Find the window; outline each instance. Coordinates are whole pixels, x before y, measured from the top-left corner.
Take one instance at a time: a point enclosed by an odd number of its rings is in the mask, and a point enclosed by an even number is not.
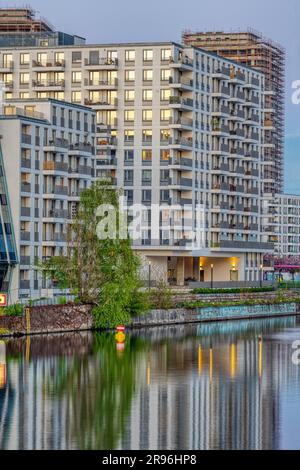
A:
[[[47,58],[47,53],[38,53],[37,56],[37,61],[40,65],[45,66],[47,64],[48,56]]]
[[[125,199],[126,197],[127,203],[132,203],[133,201],[133,190],[126,190],[125,189],[124,194]]]
[[[151,203],[152,195],[152,194],[151,190],[143,190],[142,193],[142,202],[145,203]]]
[[[135,80],[135,71],[133,70],[126,70],[125,73],[125,81],[128,82],[134,82]]]
[[[20,73],[20,84],[23,85],[29,85],[30,76],[29,73]]]
[[[29,65],[30,61],[30,54],[26,53],[21,53],[20,56],[20,65]]]
[[[75,84],[81,84],[82,78],[82,72],[80,71],[76,71],[72,72],[72,83]]]
[[[152,140],[152,130],[143,130],[142,133],[142,138],[143,142],[150,142],[151,144]]]
[[[3,67],[6,68],[11,68],[13,64],[13,58],[12,54],[3,54]]]
[[[134,122],[135,114],[134,110],[125,110],[124,114],[124,118],[125,122]]]
[[[151,185],[152,177],[152,171],[150,170],[142,170],[142,183],[144,184]]]
[[[161,121],[168,121],[169,123],[170,117],[170,110],[168,109],[161,109],[161,111],[160,115]]]
[[[142,118],[143,122],[152,122],[152,110],[148,109],[147,110],[143,110],[142,114]]]
[[[124,153],[124,162],[127,163],[133,163],[134,159],[134,151],[132,150],[126,150]]]
[[[134,171],[132,170],[125,170],[124,173],[124,182],[127,183],[133,183],[134,175]]]
[[[83,53],[75,51],[77,52],[72,52],[72,63],[81,63],[82,59],[82,54]]]
[[[143,81],[148,81],[152,82],[153,80],[153,70],[149,69],[145,69],[147,70],[143,70]]]
[[[29,99],[29,92],[20,92],[20,96],[19,94],[20,99]]]
[[[161,60],[164,61],[169,61],[171,58],[171,50],[169,49],[162,49],[161,52]]]
[[[160,201],[163,202],[168,202],[170,198],[170,192],[167,190],[161,190],[160,193]]]
[[[132,102],[134,102],[135,98],[135,90],[125,90],[125,103]]]
[[[81,91],[74,91],[72,92],[72,96],[71,98],[73,103],[81,103],[82,95]]]
[[[169,161],[170,157],[170,151],[168,150],[161,150],[160,155],[160,160],[163,161]]]
[[[152,150],[142,150],[142,162],[151,162],[152,160]]]
[[[134,134],[135,136],[134,130],[125,130],[124,133],[124,140],[125,142],[129,142],[133,143],[134,141]]]
[[[153,96],[153,91],[151,90],[143,90],[143,101],[146,102],[152,102]]]
[[[144,62],[152,62],[153,60],[153,50],[148,50],[148,49],[143,51],[143,58]]]
[[[161,101],[168,101],[169,103],[170,99],[170,89],[162,89],[161,92]]]
[[[160,140],[163,141],[169,141],[170,137],[170,130],[168,129],[161,129],[160,134]]]
[[[55,64],[58,65],[63,65],[64,61],[64,52],[56,52],[55,55]]]
[[[125,61],[128,62],[134,62],[135,60],[135,50],[126,50],[125,53]]]
[[[54,92],[54,99],[55,99],[63,101],[65,100],[65,93],[63,92]]]
[[[171,75],[170,70],[171,69],[162,69],[161,72],[161,81],[168,81],[168,83]]]
[[[165,183],[169,182],[169,170],[160,170],[160,181],[161,183]]]

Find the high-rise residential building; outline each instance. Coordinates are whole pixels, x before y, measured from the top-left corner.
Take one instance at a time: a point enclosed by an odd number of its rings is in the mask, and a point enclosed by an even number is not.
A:
[[[81,191],[90,186],[94,175],[95,153],[94,147],[95,129],[95,113],[88,107],[48,99],[36,100],[12,100],[4,104],[0,118],[1,150],[0,174],[1,238],[0,252],[1,262],[1,292],[8,292],[10,302],[23,298],[38,298],[55,295],[57,285],[52,281],[41,277],[36,265],[36,259],[45,259],[62,254],[67,246],[66,225],[70,223],[76,212]]]
[[[184,47],[173,42],[157,43],[86,45],[56,47],[0,48],[0,77],[6,86],[6,99],[37,100],[52,98],[89,106],[96,112],[96,177],[116,180],[119,187],[124,188],[128,204],[143,204],[143,230],[139,238],[134,240],[134,248],[152,263],[151,276],[164,277],[179,284],[189,280],[210,282],[212,273],[215,282],[246,281],[258,282],[263,254],[273,249],[272,243],[264,243],[261,216],[263,145],[265,79],[262,73],[193,47]],[[160,211],[157,230],[153,230],[154,206],[163,205],[165,209]],[[201,228],[198,224],[198,206],[201,212]]]
[[[284,192],[284,106],[285,84],[285,50],[278,44],[252,30],[236,32],[183,32],[183,42],[187,45],[192,45],[216,53],[221,56],[228,58],[242,65],[250,67],[263,73],[265,78],[265,103],[264,136],[264,156],[263,160],[264,172],[264,195],[271,195]]]
[[[269,238],[273,241],[275,254],[278,258],[293,257],[300,256],[300,195],[278,194],[273,202],[264,202],[263,218],[265,213],[273,217],[268,219],[268,225],[266,229],[269,234]]]
[[[64,45],[81,44],[85,43],[85,39],[78,36],[75,36],[61,32],[55,30],[53,26],[45,18],[39,17],[33,9],[29,7],[16,8],[0,8],[0,47],[37,46],[41,47],[45,46]]]

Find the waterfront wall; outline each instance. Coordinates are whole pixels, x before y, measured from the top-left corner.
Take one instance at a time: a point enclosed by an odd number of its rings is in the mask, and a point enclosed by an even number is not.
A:
[[[34,307],[30,309],[30,333],[34,334],[45,333],[51,333],[71,331],[81,331],[93,329],[93,318],[91,312],[91,306],[87,305],[75,305],[69,304],[64,306],[58,305],[54,306]],[[0,331],[5,330],[16,335],[22,335],[27,333],[27,323],[25,315],[22,317],[4,316],[0,316]]]
[[[133,318],[131,325],[132,328],[136,328],[163,325],[209,322],[262,318],[266,318],[295,315],[300,314],[300,304],[294,303],[285,303],[287,304],[220,307],[199,308],[194,310],[184,309],[153,310],[144,316]],[[64,306],[55,306],[35,307],[31,309],[30,316],[30,334],[42,334],[92,330],[94,326],[93,316],[91,312],[92,307],[88,305],[73,305],[69,304]],[[24,335],[27,334],[27,320],[24,314],[24,317],[0,316],[0,336]]]

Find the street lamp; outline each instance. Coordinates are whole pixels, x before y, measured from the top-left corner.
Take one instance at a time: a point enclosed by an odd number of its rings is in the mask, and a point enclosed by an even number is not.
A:
[[[211,264],[211,289],[213,289],[213,272],[214,266],[215,265]]]
[[[263,266],[261,263],[260,268],[260,288],[262,288],[263,280]]]
[[[148,266],[148,283],[149,293],[151,290],[151,268],[152,264],[151,261],[149,261]]]

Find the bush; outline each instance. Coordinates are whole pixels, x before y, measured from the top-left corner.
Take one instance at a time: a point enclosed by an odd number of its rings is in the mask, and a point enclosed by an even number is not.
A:
[[[61,305],[66,305],[67,303],[67,298],[65,297],[60,297],[58,300],[58,304]]]
[[[22,316],[24,311],[24,306],[21,304],[13,304],[15,305],[8,306],[3,309],[4,315],[11,316]]]
[[[164,280],[160,280],[157,285],[156,289],[151,292],[151,304],[152,304],[154,308],[164,310],[170,309],[172,306],[172,291],[170,287],[166,284]]]
[[[251,293],[270,292],[275,291],[275,287],[263,287],[259,288],[247,288],[217,289],[203,288],[195,289],[191,292],[194,294],[204,295],[219,294],[234,294]]]

